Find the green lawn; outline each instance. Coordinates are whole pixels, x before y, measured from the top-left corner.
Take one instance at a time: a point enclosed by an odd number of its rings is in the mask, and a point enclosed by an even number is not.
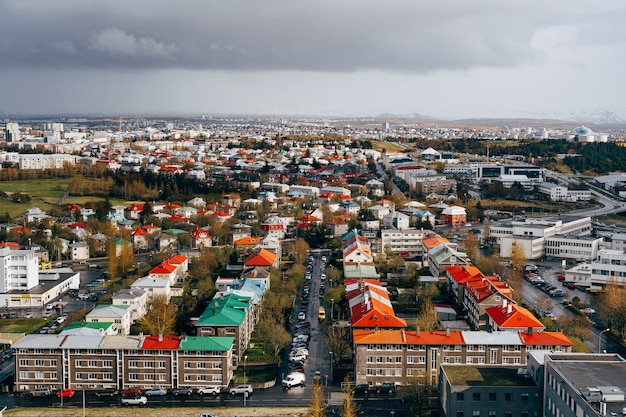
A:
[[[65,178],[52,178],[54,179],[32,180],[6,181],[0,181],[0,191],[7,192],[19,192],[26,193],[32,197],[31,201],[27,203],[15,203],[9,200],[4,199],[0,199],[0,214],[8,213],[11,217],[16,219],[20,217],[25,210],[34,207],[38,207],[45,212],[49,212],[50,208],[58,203],[65,193],[68,187],[69,179]],[[83,206],[86,202],[104,200],[104,197],[92,196],[69,196],[63,204],[76,203]],[[124,205],[129,203],[120,199],[110,199],[111,205]]]
[[[29,319],[23,318],[17,319],[0,319],[0,333],[24,333],[28,334],[32,333],[40,328],[54,318],[33,318]]]

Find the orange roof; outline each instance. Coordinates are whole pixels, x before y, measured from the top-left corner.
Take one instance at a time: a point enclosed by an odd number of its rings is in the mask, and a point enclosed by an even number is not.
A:
[[[354,344],[401,344],[405,345],[409,344],[434,345],[464,345],[465,343],[461,331],[420,331],[418,335],[415,331],[393,330],[361,330],[355,329],[353,332],[353,340]]]
[[[424,237],[422,241],[423,242],[423,246],[427,248],[427,249],[431,249],[443,243],[449,243],[448,239],[442,237],[437,235],[438,236],[432,236]]]
[[[161,341],[159,341],[159,336],[146,336],[141,346],[141,349],[158,350],[178,350],[180,342],[180,336],[163,336]]]
[[[525,329],[529,328],[538,329],[544,329],[545,327],[531,312],[524,308],[515,304],[508,303],[507,305],[501,305],[487,308],[485,311],[501,329]]]
[[[251,254],[243,265],[247,266],[272,266],[276,259],[276,255],[273,253],[265,249],[260,249],[259,251]]]
[[[166,262],[170,264],[176,265],[185,263],[187,260],[188,259],[187,256],[181,255],[177,255],[173,256],[164,260],[164,262]]]
[[[476,267],[474,266],[460,265],[462,266],[451,266],[445,267],[448,273],[457,283],[462,284],[468,279],[472,277],[479,276],[483,275],[481,271]]]
[[[246,237],[238,239],[233,243],[236,245],[256,245],[260,242],[261,238],[259,237]]]

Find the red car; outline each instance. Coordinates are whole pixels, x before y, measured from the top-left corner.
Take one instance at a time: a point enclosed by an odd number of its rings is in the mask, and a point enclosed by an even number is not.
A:
[[[57,397],[68,397],[70,398],[74,396],[75,395],[75,391],[71,388],[67,388],[57,391]]]
[[[133,387],[131,388],[124,389],[122,392],[122,395],[127,396],[131,396],[140,395],[142,390],[136,387]]]
[[[563,275],[557,275],[557,280],[560,281],[565,281],[566,277]]]

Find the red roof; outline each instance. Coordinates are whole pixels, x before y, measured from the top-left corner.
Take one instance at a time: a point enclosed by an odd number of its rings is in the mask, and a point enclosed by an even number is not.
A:
[[[353,338],[354,344],[400,344],[405,345],[409,344],[422,345],[461,345],[465,344],[461,331],[420,331],[418,335],[416,331],[392,330],[361,330],[355,329],[353,332]]]
[[[534,331],[530,333],[526,332],[519,332],[520,337],[525,345],[546,346],[573,346],[573,342],[565,335],[561,332]]]
[[[486,312],[498,326],[500,329],[526,329],[530,328],[537,329],[544,329],[545,327],[531,312],[524,308],[515,304],[509,303],[508,304],[491,307],[485,309]]]
[[[244,264],[246,266],[273,266],[277,256],[273,253],[265,249],[260,249],[259,251],[251,254],[250,255]]]
[[[150,274],[170,274],[176,270],[176,266],[170,264],[165,262],[162,262],[161,264],[155,267],[150,270]]]
[[[159,342],[159,336],[146,336],[143,341],[140,349],[153,350],[178,350],[181,338],[178,336],[162,336],[162,340]]]

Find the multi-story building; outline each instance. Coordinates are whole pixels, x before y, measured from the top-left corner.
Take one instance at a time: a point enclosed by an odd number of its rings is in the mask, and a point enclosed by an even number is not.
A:
[[[616,354],[547,353],[536,352],[529,356],[529,367],[532,378],[543,386],[543,400],[537,402],[543,405],[541,415],[548,417],[598,417],[623,415],[625,404],[626,361],[620,356]]]
[[[576,237],[561,235],[544,238],[544,252],[546,257],[552,257],[564,259],[575,259],[592,260],[598,258],[598,252],[605,241],[602,237],[580,236]]]
[[[579,264],[565,271],[566,280],[576,283],[575,285],[595,290],[599,290],[605,287],[609,283],[616,284],[622,286],[626,285],[626,253],[620,250],[606,249],[602,249],[598,251],[598,258],[586,263]]]
[[[545,350],[555,352],[570,352],[573,343],[560,332],[517,332],[511,331],[497,332],[475,331],[439,331],[377,330],[353,330],[356,384],[368,383],[376,385],[386,382],[394,382],[398,384],[405,384],[417,378],[428,384],[437,384],[441,365],[450,364],[505,365],[523,366],[527,360],[527,353],[536,350]]]
[[[388,248],[391,252],[400,254],[404,257],[408,257],[413,258],[417,257],[421,259],[423,255],[423,241],[424,231],[420,229],[385,229],[381,231],[381,245],[384,252]]]
[[[243,296],[232,293],[213,298],[201,316],[195,323],[196,331],[199,336],[215,336],[234,337],[233,354],[233,360],[237,362],[242,358],[252,334],[255,325],[252,315],[248,313],[251,305],[251,298],[248,296]]]
[[[509,417],[531,417],[541,415],[541,402],[536,400],[541,396],[541,387],[534,380],[519,372],[519,367],[503,367],[468,365],[442,365],[439,383],[440,404],[442,417],[494,417],[498,416]]]
[[[211,384],[227,386],[233,376],[232,355],[234,337],[150,336],[119,336],[61,334],[57,335],[29,335],[15,344],[15,390],[20,391],[29,391],[39,387],[48,387],[54,390],[63,388],[90,389],[139,387],[143,389],[158,387],[174,388],[180,386],[196,387]]]

